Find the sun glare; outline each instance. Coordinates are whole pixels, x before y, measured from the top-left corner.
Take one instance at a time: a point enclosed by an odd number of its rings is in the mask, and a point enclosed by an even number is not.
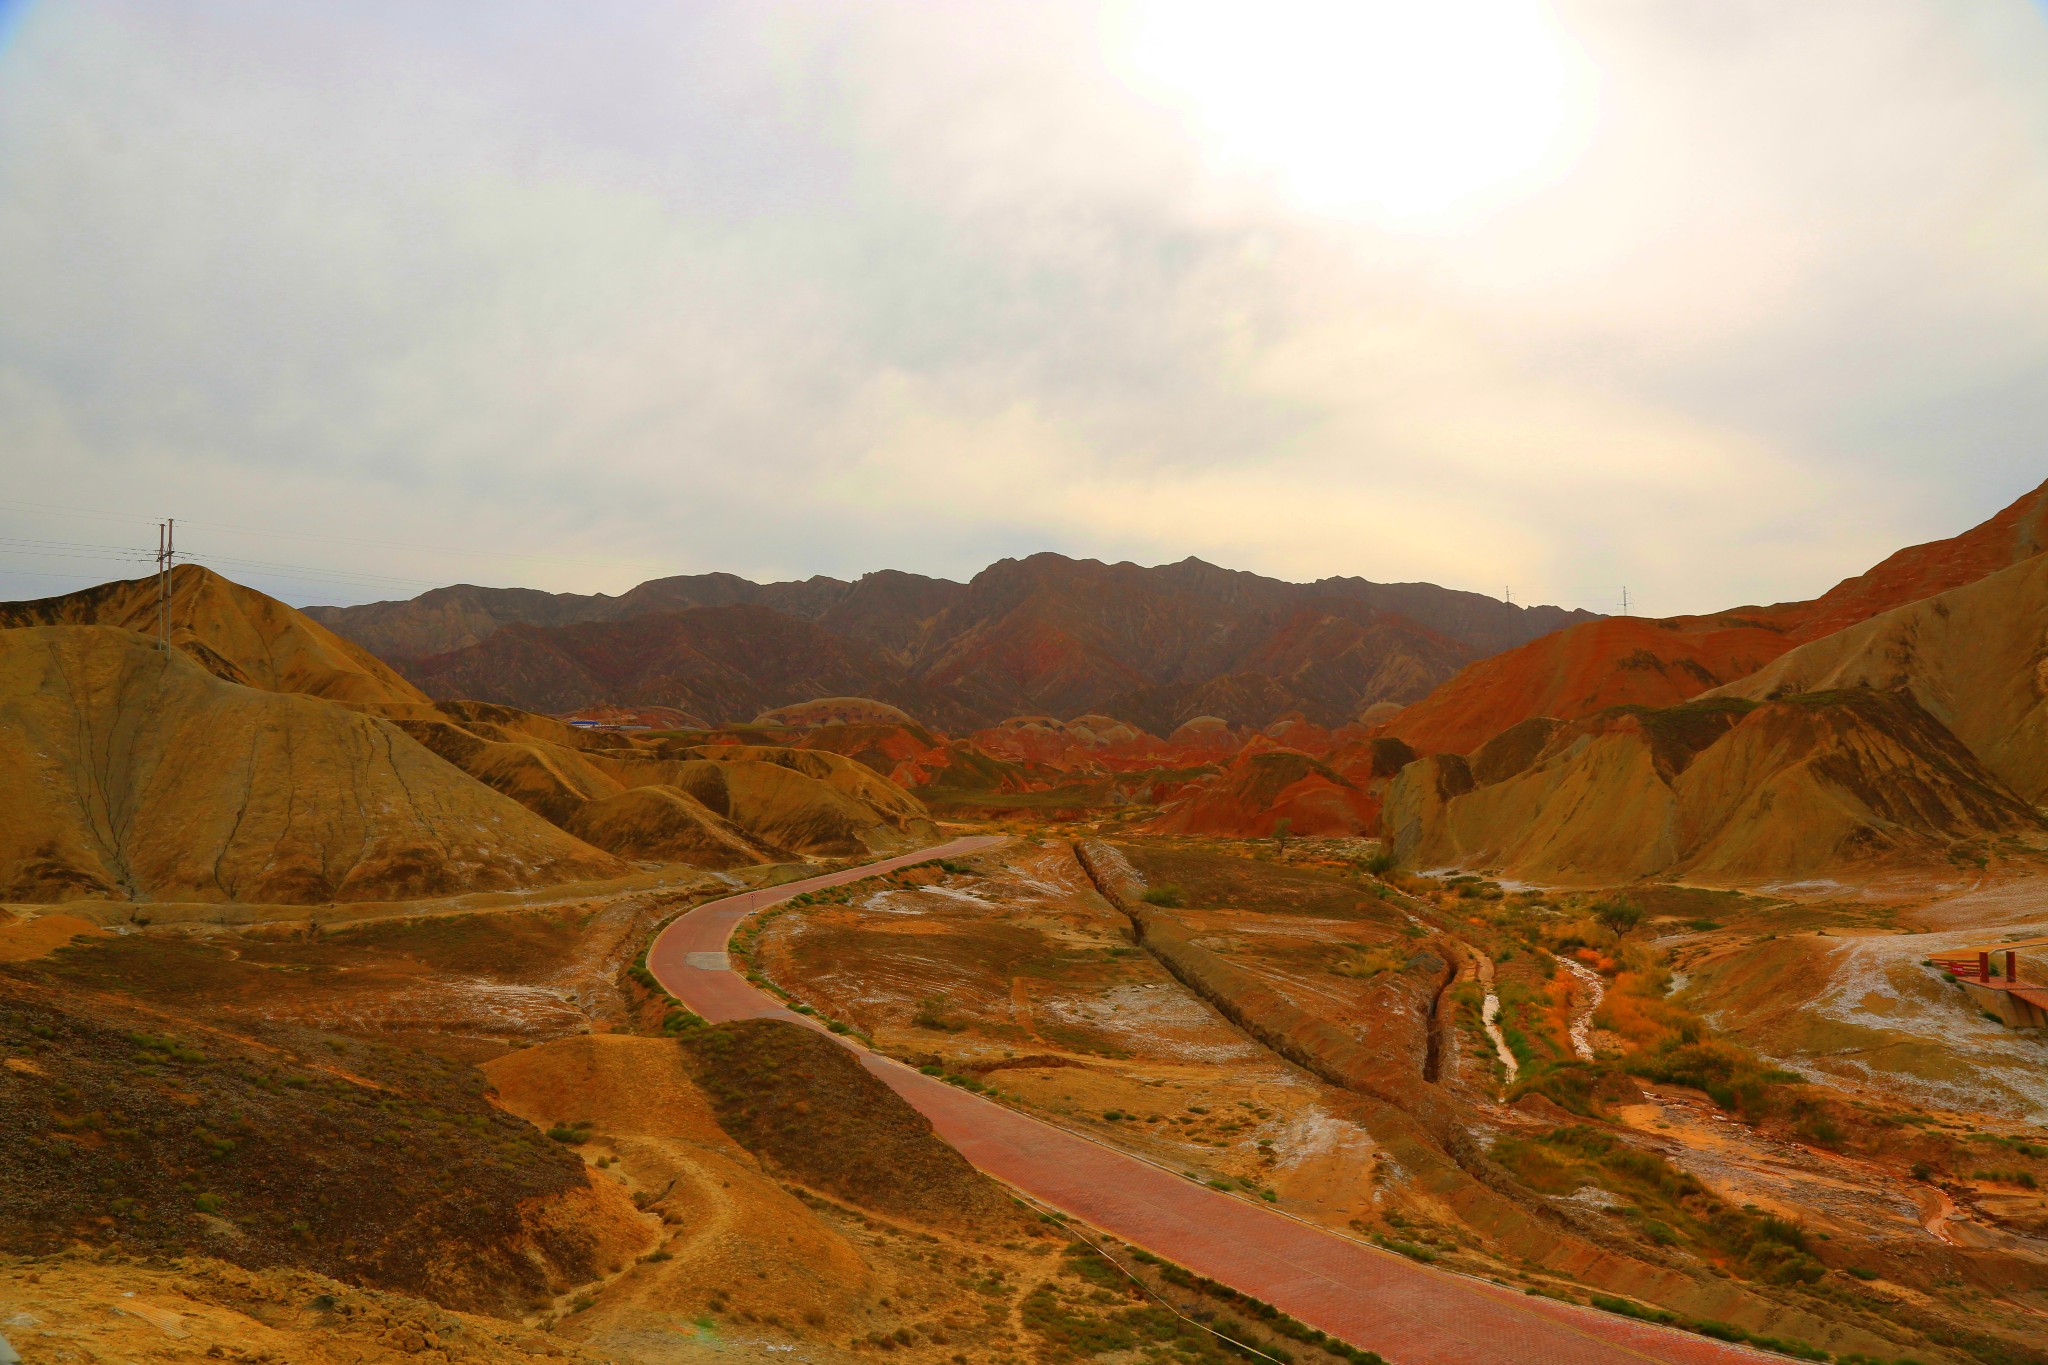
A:
[[[1275,180],[1293,200],[1314,211],[1414,222],[1533,189],[1564,169],[1589,102],[1587,63],[1544,5],[1532,0],[1147,0],[1136,11],[1128,55],[1136,83],[1187,112],[1223,172]]]

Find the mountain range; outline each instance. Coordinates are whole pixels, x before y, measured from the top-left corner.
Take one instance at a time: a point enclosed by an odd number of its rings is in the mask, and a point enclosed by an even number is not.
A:
[[[965,583],[885,570],[848,582],[827,577],[762,585],[723,573],[655,579],[616,597],[455,585],[405,601],[307,609],[307,614],[391,663],[432,696],[470,698],[553,712],[605,705],[674,707],[708,724],[744,721],[764,710],[827,695],[864,695],[899,705],[929,725],[968,730],[1020,714],[1107,714],[1161,734],[1200,714],[1256,727],[1296,710],[1321,724],[1342,725],[1376,702],[1414,702],[1470,662],[1594,617],[1552,606],[1526,607],[1426,583],[1380,584],[1352,577],[1297,584],[1190,560],[1154,568],[1045,554],[997,562]]]

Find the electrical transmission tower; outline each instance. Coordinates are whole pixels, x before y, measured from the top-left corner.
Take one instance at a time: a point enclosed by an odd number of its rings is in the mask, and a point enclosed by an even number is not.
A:
[[[1630,597],[1628,588],[1625,584],[1622,589],[1621,610],[1621,615],[1625,617],[1631,615],[1630,602]]]

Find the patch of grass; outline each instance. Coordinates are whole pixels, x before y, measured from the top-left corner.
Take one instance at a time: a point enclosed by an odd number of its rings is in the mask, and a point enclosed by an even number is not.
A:
[[[957,1033],[967,1027],[950,1016],[947,1009],[947,1002],[940,996],[926,996],[920,1000],[912,1018],[913,1026],[938,1031]]]
[[[1557,1128],[1536,1138],[1504,1138],[1495,1144],[1492,1156],[1532,1190],[1544,1195],[1568,1195],[1591,1184],[1625,1198],[1631,1207],[1630,1217],[1642,1226],[1654,1221],[1664,1235],[1705,1252],[1747,1278],[1778,1284],[1811,1284],[1821,1279],[1826,1269],[1809,1254],[1806,1232],[1790,1221],[1736,1209],[1722,1202],[1692,1176],[1680,1171],[1658,1155],[1631,1147],[1618,1138],[1587,1125]]]
[[[928,1123],[860,1064],[851,1052],[808,1028],[776,1020],[750,1020],[704,1027],[678,1039],[691,1073],[705,1093],[722,1128],[765,1163],[835,1197],[881,1213],[951,1226],[983,1239],[1018,1232],[1023,1220],[1009,1199],[933,1133]]]

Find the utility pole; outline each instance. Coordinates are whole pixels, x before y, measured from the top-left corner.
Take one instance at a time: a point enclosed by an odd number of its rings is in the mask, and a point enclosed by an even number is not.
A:
[[[1511,585],[1504,587],[1504,592],[1505,602],[1509,605],[1513,605],[1512,589]]]
[[[1622,589],[1622,595],[1621,612],[1622,616],[1626,617],[1630,615],[1630,605],[1629,590],[1625,584]]]
[[[160,650],[168,654],[168,613],[171,583],[170,574],[174,553],[174,518],[160,524],[158,561],[159,571]]]

